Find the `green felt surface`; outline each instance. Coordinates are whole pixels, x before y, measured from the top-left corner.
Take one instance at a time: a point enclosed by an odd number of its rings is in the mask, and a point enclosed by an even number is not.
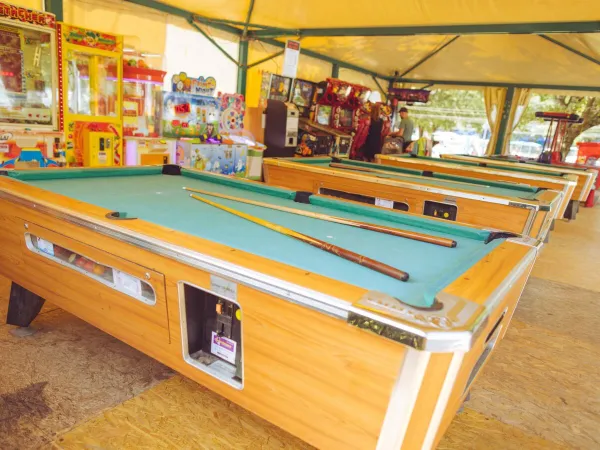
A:
[[[334,200],[310,197],[317,204],[302,204],[293,201],[295,192],[287,190],[184,170],[181,176],[162,175],[151,171],[128,169],[127,176],[118,176],[119,170],[111,171],[105,169],[91,176],[83,177],[76,173],[69,177],[63,175],[68,171],[28,171],[26,176],[11,175],[33,185],[114,211],[122,212],[167,227],[207,239],[367,289],[384,292],[412,305],[422,307],[431,306],[437,293],[503,241],[499,238],[488,244],[483,243],[490,233],[468,227],[364,207]],[[447,248],[268,209],[211,197],[214,201],[367,256],[408,272],[411,276],[409,282],[401,282],[225,212],[190,198],[183,186],[211,191],[265,202],[371,222],[456,239],[457,248]],[[368,217],[360,212],[377,211]]]
[[[464,177],[456,177],[462,180],[455,180],[421,176],[419,178],[394,171],[388,171],[384,166],[373,164],[378,170],[386,170],[386,173],[372,173],[361,171],[357,171],[347,170],[348,173],[356,174],[405,182],[417,183],[428,187],[452,190],[458,190],[474,194],[482,195],[499,196],[525,200],[536,201],[541,191],[534,189],[523,189],[513,186],[509,183],[473,183],[472,180]],[[288,160],[295,163],[310,165],[313,167],[319,167],[338,170],[346,173],[346,169],[330,168],[331,158],[314,158],[311,162],[309,158],[301,159],[297,158]],[[353,166],[348,163],[341,163],[351,168]]]

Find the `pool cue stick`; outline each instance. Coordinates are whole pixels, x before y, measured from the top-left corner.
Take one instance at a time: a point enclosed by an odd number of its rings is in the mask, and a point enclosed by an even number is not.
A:
[[[410,278],[408,273],[395,268],[381,262],[351,251],[295,231],[290,229],[253,216],[193,194],[190,194],[190,197],[227,212],[287,236],[291,237],[325,251],[393,278],[403,281],[407,281]]]
[[[408,231],[404,230],[340,217],[293,208],[282,206],[273,205],[266,203],[213,192],[185,187],[183,189],[190,192],[194,192],[252,205],[317,219],[368,230],[419,241],[454,249],[457,245],[456,241],[446,238],[437,237],[421,233]]]

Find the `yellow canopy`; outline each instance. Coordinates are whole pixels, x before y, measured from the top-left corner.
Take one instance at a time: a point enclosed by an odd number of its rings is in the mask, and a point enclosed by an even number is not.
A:
[[[239,36],[208,26],[207,21],[240,32],[247,20],[256,25],[248,28],[250,35],[278,28],[289,30],[283,35],[250,40],[248,62],[252,64],[281,50],[274,45],[289,38],[300,38],[304,52],[311,51],[330,59],[326,61],[303,55],[300,60],[298,77],[319,81],[331,75],[333,59],[364,69],[361,73],[342,67],[339,77],[379,89],[369,71],[380,76],[379,82],[385,89],[388,78],[397,74],[410,81],[405,85],[424,86],[431,80],[443,85],[454,82],[459,86],[470,82],[484,85],[535,85],[548,89],[554,86],[586,87],[585,94],[591,96],[590,87],[600,86],[600,0],[380,0],[348,0],[344,2],[316,0],[214,0],[203,2],[188,0],[102,0],[64,0],[65,21],[125,35],[126,44],[161,54],[165,48],[166,24],[182,22],[187,27],[188,12],[202,16],[196,25],[210,35],[238,42]],[[530,29],[539,23],[544,30],[557,23],[557,30],[582,31],[587,33],[508,34]],[[280,56],[257,66],[253,70],[280,71],[284,58]],[[18,4],[42,10],[43,0],[11,0]],[[295,30],[311,31],[298,37]],[[360,36],[356,26],[366,31]],[[497,29],[499,34],[490,34],[491,29]],[[429,33],[422,27],[431,27]],[[411,27],[398,31],[398,27]]]
[[[395,36],[375,36],[376,32],[369,31],[370,36],[330,36],[330,31],[324,32],[329,36],[311,36],[302,38],[302,48],[364,68],[386,77],[399,73],[406,79],[571,86],[600,86],[600,1],[596,0],[457,0],[376,0],[372,2],[361,0],[350,0],[343,2],[308,0],[301,1],[277,0],[254,0],[250,23],[285,29],[393,27],[477,25],[488,26],[499,25],[587,22],[597,22],[596,33],[576,34],[548,34],[549,38],[534,34],[467,34],[454,39],[458,33],[450,34],[440,29],[433,30],[436,34],[426,34]],[[248,16],[250,0],[214,0],[210,2],[197,2],[189,0],[164,0],[168,4],[208,18],[239,22],[236,26],[241,29]],[[316,67],[300,67],[310,80],[330,75],[315,63]],[[263,44],[250,46],[249,62],[257,61],[266,56]],[[294,36],[276,37],[282,42]],[[367,76],[367,83],[373,85],[371,77]]]

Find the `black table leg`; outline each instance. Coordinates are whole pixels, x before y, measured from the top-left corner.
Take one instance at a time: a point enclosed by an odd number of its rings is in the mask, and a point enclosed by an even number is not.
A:
[[[29,327],[31,323],[38,315],[45,301],[44,299],[19,285],[13,282],[11,288],[6,323],[15,326],[21,327],[20,331],[16,330],[14,334],[21,336],[33,334],[33,331]]]

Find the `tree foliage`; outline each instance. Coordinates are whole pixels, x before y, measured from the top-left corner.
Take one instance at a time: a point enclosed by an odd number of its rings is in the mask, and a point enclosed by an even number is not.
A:
[[[600,125],[600,98],[594,97],[583,97],[563,95],[558,96],[554,95],[533,95],[528,106],[521,119],[518,129],[525,131],[530,127],[531,123],[538,122],[542,124],[543,120],[535,117],[535,112],[540,111],[564,112],[577,114],[583,119],[583,123],[571,125],[568,129],[564,137],[561,151],[564,155],[568,152],[576,138],[585,131],[595,126]]]
[[[430,95],[429,101],[426,105],[416,104],[409,108],[411,115],[422,132],[426,131],[432,134],[436,131],[450,131],[459,128],[471,129],[480,133],[483,129],[486,122],[485,109],[483,97],[481,91],[473,90],[465,90],[446,89],[442,90],[434,90]]]

